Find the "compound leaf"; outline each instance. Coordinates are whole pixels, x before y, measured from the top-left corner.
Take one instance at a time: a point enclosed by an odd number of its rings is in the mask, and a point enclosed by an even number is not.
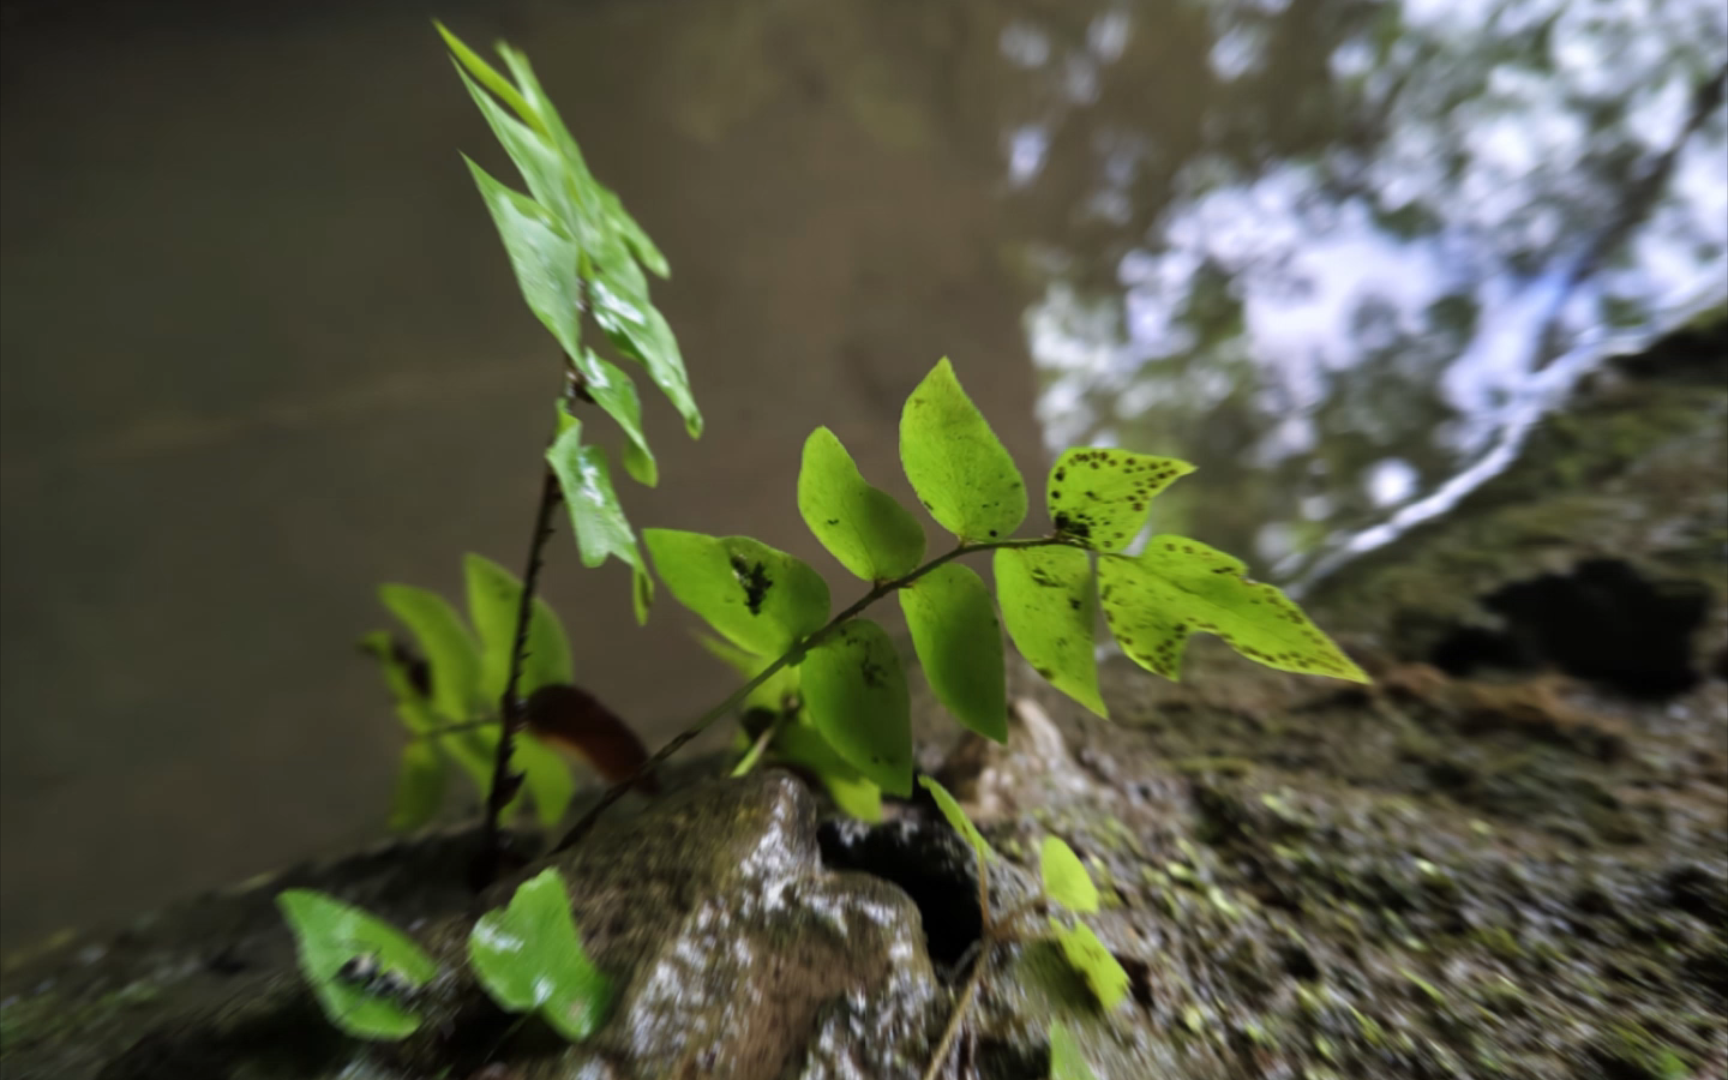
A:
[[[902,797],[910,794],[912,778],[912,739],[907,685],[894,644],[882,628],[869,620],[853,619],[808,652],[800,667],[803,695],[813,723],[827,743],[845,760],[884,791]]]
[[[477,921],[468,940],[471,967],[489,996],[501,1007],[510,1012],[538,1012],[558,1033],[575,1042],[590,1036],[603,1021],[613,999],[612,981],[595,967],[582,946],[562,877],[551,867],[520,886],[504,909],[488,912]]]
[[[1126,653],[1144,668],[1176,680],[1187,638],[1197,632],[1214,633],[1247,657],[1279,670],[1323,675],[1365,683],[1369,678],[1277,588],[1247,579],[1243,562],[1198,542],[1176,536],[1155,536],[1140,557],[1103,556],[1099,567],[1100,595],[1110,628]]]
[[[502,566],[477,554],[467,554],[464,559],[468,612],[481,643],[480,692],[490,707],[495,707],[505,689],[522,591],[520,580]],[[574,682],[573,663],[567,637],[555,612],[538,596],[533,601],[524,658],[517,693],[524,699],[542,686]]]
[[[678,530],[648,529],[643,536],[660,576],[676,599],[734,644],[757,655],[776,657],[827,622],[830,601],[827,584],[811,567],[794,557],[746,537],[716,537]]]
[[[937,699],[968,728],[1001,744],[1007,741],[1005,665],[1001,629],[988,588],[976,572],[958,563],[948,563],[920,576],[913,584],[899,590],[899,598],[921,663]]]
[[[914,390],[903,409],[900,428],[900,451],[905,472],[926,509],[944,527],[965,542],[1008,538],[1026,517],[1027,499],[1024,482],[1013,460],[960,385],[948,360],[944,358]]]
[[[602,447],[581,444],[581,424],[560,405],[558,411],[559,433],[545,455],[558,479],[584,566],[591,568],[601,565],[608,556],[615,556],[630,567],[635,578],[647,580],[647,574],[636,539],[613,488],[606,456]],[[653,586],[633,588],[638,622],[646,622]]]
[[[553,215],[539,204],[501,184],[472,161],[464,157],[493,219],[526,303],[572,359],[580,356],[580,291],[577,244]]]
[[[1101,717],[1109,716],[1099,690],[1094,638],[1097,608],[1091,559],[1085,551],[1073,547],[999,548],[993,556],[998,601],[1006,627],[1018,650],[1038,673],[1058,689]]]
[[[839,439],[825,426],[811,433],[805,444],[798,482],[798,506],[810,530],[848,571],[865,580],[880,582],[908,574],[920,564],[925,550],[924,530],[915,517],[890,495],[867,483]]]
[[[392,831],[410,831],[424,825],[434,817],[442,800],[447,772],[444,760],[430,739],[414,739],[404,746],[392,800],[388,826]]]
[[[1047,488],[1047,506],[1057,533],[1099,552],[1119,552],[1140,533],[1149,516],[1151,500],[1175,480],[1194,471],[1195,466],[1184,461],[1111,449],[1072,449],[1062,453],[1050,472]]]
[[[472,637],[453,608],[438,594],[418,587],[387,583],[379,588],[380,600],[412,633],[429,665],[432,703],[439,714],[452,721],[469,720],[479,687],[480,657]]]

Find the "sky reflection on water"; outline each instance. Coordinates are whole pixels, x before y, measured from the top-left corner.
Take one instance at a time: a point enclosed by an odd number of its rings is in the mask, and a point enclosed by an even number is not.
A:
[[[1027,248],[1026,262],[1043,293],[1024,317],[1031,352],[1044,380],[1038,414],[1051,449],[1086,442],[1191,457],[1208,470],[1158,524],[1249,552],[1271,577],[1308,581],[1445,509],[1512,459],[1525,431],[1606,353],[1627,348],[1728,296],[1728,171],[1720,76],[1728,51],[1728,9],[1710,0],[1568,4],[1558,0],[1321,4],[1262,1],[1189,7],[1150,34],[1137,6],[1097,12],[1082,31],[1017,20],[1000,35],[1003,58],[1043,79],[1027,118],[1008,123],[1003,149],[1008,196],[1036,206],[1044,184],[1059,190],[1040,209],[1056,225]],[[1056,146],[1089,146],[1077,175],[1050,177]],[[1169,124],[1176,107],[1193,114],[1189,128]],[[1084,244],[1056,235],[1080,222]]]

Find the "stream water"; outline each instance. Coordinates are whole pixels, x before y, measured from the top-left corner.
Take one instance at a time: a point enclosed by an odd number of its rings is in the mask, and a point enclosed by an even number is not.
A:
[[[654,295],[679,335],[709,432],[692,444],[662,404],[649,408],[663,483],[624,492],[635,522],[757,536],[831,571],[838,598],[853,592],[801,525],[792,496],[802,439],[818,423],[834,428],[872,480],[900,493],[894,434],[901,399],[945,354],[1027,471],[1041,472],[1050,449],[1086,442],[1181,455],[1203,470],[1165,497],[1157,524],[1247,555],[1262,575],[1300,585],[1436,513],[1515,454],[1522,432],[1604,354],[1728,298],[1728,127],[1719,97],[1728,19],[1717,0],[1109,3],[740,0],[419,5],[6,4],[0,177],[0,478],[3,610],[0,614],[0,935],[8,946],[381,835],[400,734],[379,679],[353,642],[389,622],[373,591],[389,579],[458,592],[463,551],[520,563],[558,374],[551,342],[522,306],[457,150],[509,175],[426,21],[435,12],[472,40],[504,35],[528,51],[587,154],[666,252],[675,273]],[[637,630],[620,568],[583,572],[560,535],[546,584],[571,633],[580,680],[655,741],[726,690],[732,676],[692,644],[690,621],[668,601]]]

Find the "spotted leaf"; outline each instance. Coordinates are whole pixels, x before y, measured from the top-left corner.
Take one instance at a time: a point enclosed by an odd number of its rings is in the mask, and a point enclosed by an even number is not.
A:
[[[1108,717],[1099,689],[1094,637],[1097,609],[1090,555],[1073,547],[999,548],[994,554],[994,570],[998,600],[1006,627],[1017,648],[1034,669],[1054,686],[1101,717]]]
[[[827,621],[830,598],[826,582],[811,567],[794,557],[746,537],[716,537],[678,530],[648,529],[642,534],[660,576],[675,598],[732,643],[759,656],[776,657],[789,650],[793,643],[820,628]]]
[[[912,792],[912,741],[908,690],[897,652],[885,631],[871,620],[852,619],[810,651],[800,666],[803,694],[812,721],[826,742],[848,763],[884,791],[904,798]]]
[[[949,563],[923,575],[898,594],[920,661],[935,696],[964,726],[1001,744],[1007,741],[1005,666],[1001,629],[988,588],[974,570],[956,563]]]
[[[1167,535],[1154,537],[1139,557],[1107,555],[1099,560],[1100,597],[1111,630],[1127,655],[1145,668],[1171,679],[1177,679],[1187,637],[1202,632],[1218,635],[1241,654],[1276,669],[1367,682],[1369,678],[1277,588],[1247,579],[1245,563],[1196,541]]]
[[[1149,517],[1151,500],[1175,480],[1194,471],[1195,466],[1181,460],[1110,449],[1072,449],[1063,453],[1052,468],[1047,485],[1047,509],[1058,533],[1099,552],[1118,552],[1138,535]]]

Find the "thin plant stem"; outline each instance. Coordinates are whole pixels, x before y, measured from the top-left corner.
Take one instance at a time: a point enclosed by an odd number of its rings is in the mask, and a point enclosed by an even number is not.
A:
[[[592,828],[601,816],[643,777],[651,773],[720,718],[727,715],[747,698],[752,692],[785,667],[795,662],[877,601],[943,565],[966,555],[1006,548],[1030,548],[1050,546],[1079,546],[1065,537],[1051,536],[962,544],[903,576],[878,583],[860,599],[792,648],[665,744],[629,777],[609,788],[597,803],[576,822],[553,850],[562,851],[580,841]]]
[[[538,509],[528,551],[510,655],[508,675],[500,701],[501,728],[484,820],[481,849],[474,876],[476,881],[488,883],[496,877],[501,852],[500,825],[504,812],[516,794],[521,780],[510,770],[514,737],[525,724],[525,710],[518,693],[526,649],[538,576],[543,563],[544,545],[553,533],[554,512],[562,498],[556,473],[548,465],[544,471]]]
[[[939,1074],[953,1043],[963,1026],[965,1017],[977,992],[989,960],[990,948],[994,943],[986,934],[986,944],[975,961],[961,995],[952,1012],[941,1039],[924,1074],[923,1080],[934,1080]]]
[[[795,710],[781,709],[765,727],[731,773],[731,778],[738,778],[746,775],[753,770],[775,737],[790,717],[794,714]]]

